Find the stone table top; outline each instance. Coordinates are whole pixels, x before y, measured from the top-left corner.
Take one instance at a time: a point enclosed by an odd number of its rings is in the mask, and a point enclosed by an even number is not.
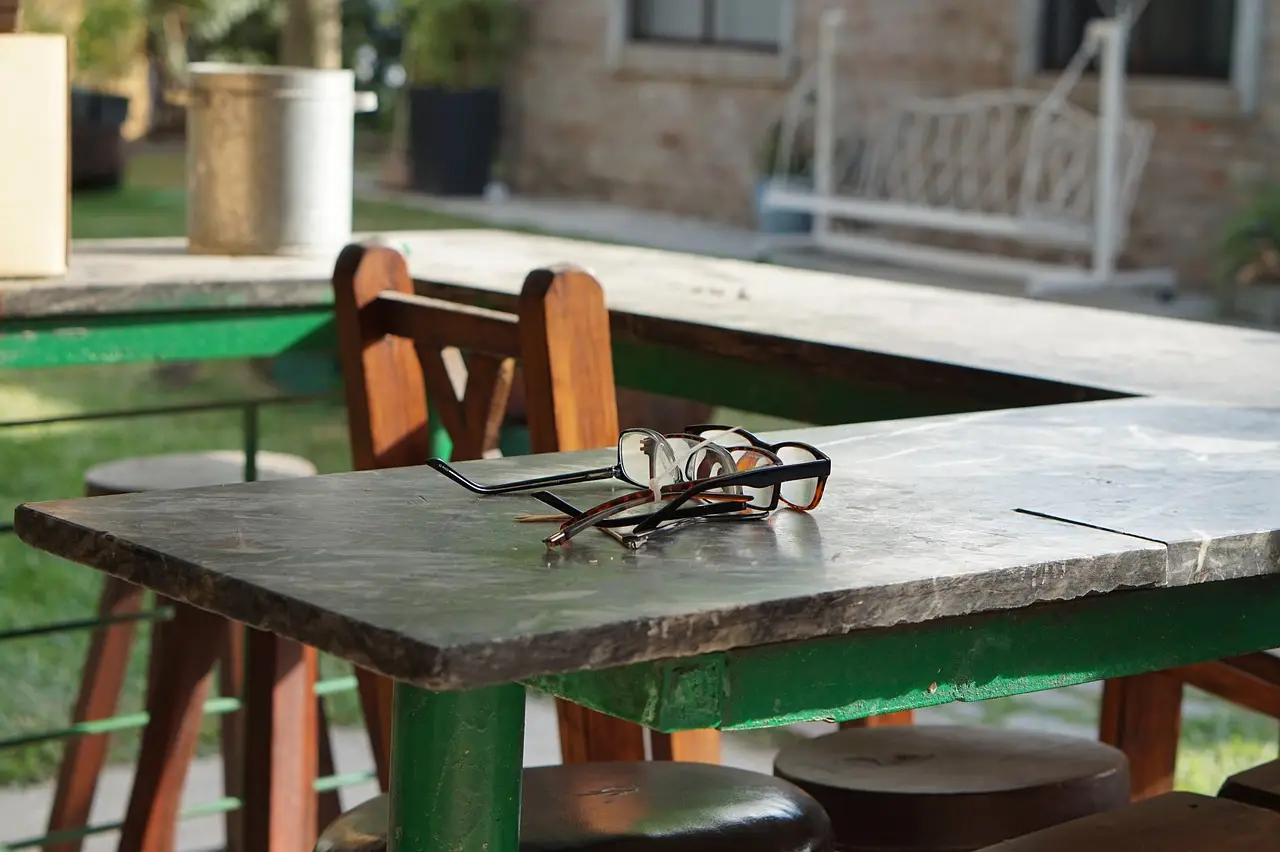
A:
[[[588,531],[563,550],[549,553],[541,542],[549,525],[516,523],[514,515],[546,509],[526,495],[475,497],[424,466],[302,479],[30,504],[17,510],[17,532],[26,543],[251,625],[292,637],[393,677],[437,689],[460,689],[536,676],[927,622],[1137,587],[1172,586],[1277,573],[1280,564],[1280,413],[1140,398],[806,430],[795,433],[825,448],[835,463],[823,504],[810,515],[781,510],[769,523],[699,525],[629,552],[600,532]],[[483,482],[606,463],[608,450],[468,463],[465,469]],[[624,486],[600,484],[560,489],[559,494],[582,507]]]
[[[604,285],[617,339],[631,339],[863,383],[968,399],[999,407],[1128,396],[1167,396],[1220,404],[1280,406],[1280,382],[1258,379],[1280,354],[1280,334],[1269,332],[739,261],[498,231],[460,230],[387,234],[408,247],[412,273],[428,293],[466,301],[484,294],[495,307],[509,307],[529,270],[569,262],[592,270]],[[331,305],[331,259],[205,257],[188,255],[183,239],[80,242],[75,245],[70,275],[60,280],[0,281],[0,320],[182,309],[303,307]]]

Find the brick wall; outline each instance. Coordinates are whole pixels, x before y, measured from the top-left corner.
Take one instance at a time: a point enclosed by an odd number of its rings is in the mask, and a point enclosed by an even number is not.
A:
[[[530,12],[528,39],[510,78],[505,146],[506,175],[519,191],[530,194],[585,197],[748,225],[760,146],[795,76],[733,65],[734,58],[703,49],[627,45],[615,65],[607,59],[612,1],[522,0]],[[1177,267],[1189,286],[1206,282],[1218,229],[1250,187],[1273,172],[1280,129],[1280,13],[1268,15],[1261,109],[1257,117],[1239,117],[1223,91],[1174,90],[1150,80],[1130,97],[1134,111],[1157,122],[1157,138],[1141,187],[1126,260]],[[872,80],[878,94],[891,98],[911,94],[943,95],[1015,85],[1023,24],[1018,0],[796,0],[795,70],[805,68],[815,57],[819,15],[833,4],[846,8],[849,45],[840,71],[861,86]]]

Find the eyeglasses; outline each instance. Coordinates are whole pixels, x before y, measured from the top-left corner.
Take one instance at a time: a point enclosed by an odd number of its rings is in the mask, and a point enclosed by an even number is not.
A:
[[[786,480],[781,484],[780,497],[782,502],[794,509],[802,511],[813,511],[821,501],[830,472],[830,457],[815,447],[803,442],[787,441],[770,444],[743,428],[710,424],[687,426],[684,433],[715,442],[731,451],[744,440],[752,447],[771,451],[786,465],[796,465],[825,461],[825,465],[813,467],[823,472],[810,478]]]
[[[641,488],[652,489],[716,475],[733,469],[735,461],[731,453],[718,443],[693,434],[679,433],[665,436],[653,430],[641,428],[631,428],[622,432],[619,439],[616,463],[610,466],[572,473],[550,475],[495,485],[482,485],[471,480],[441,458],[431,458],[425,464],[468,490],[481,495],[498,495],[616,478]]]
[[[543,540],[550,547],[562,545],[583,529],[608,521],[617,514],[653,502],[663,501],[664,505],[656,511],[626,518],[636,534],[651,532],[666,522],[685,517],[696,510],[703,514],[718,514],[739,511],[770,513],[777,509],[785,483],[815,483],[792,491],[794,497],[810,496],[804,505],[786,501],[794,508],[805,511],[817,505],[830,472],[830,459],[815,448],[796,442],[787,442],[808,455],[808,460],[787,464],[774,452],[762,446],[737,446],[730,449],[734,459],[733,472],[724,475],[684,482],[633,493],[609,500],[564,523],[558,531]],[[696,499],[728,504],[716,510],[686,504]],[[704,434],[718,433],[716,439],[731,432],[738,435],[740,431],[717,428],[704,430]],[[763,444],[758,438],[742,430],[742,437]],[[700,444],[707,444],[708,438],[702,436]]]
[[[476,483],[439,458],[428,459],[427,465],[479,496],[537,490],[532,496],[554,507],[557,500],[569,518],[557,532],[543,540],[551,547],[563,544],[582,530],[595,525],[608,530],[631,527],[629,536],[641,539],[662,527],[675,528],[675,521],[728,520],[765,517],[781,503],[800,511],[810,511],[819,505],[831,467],[829,457],[809,444],[791,441],[772,444],[739,427],[706,424],[688,427],[685,431],[664,435],[651,429],[631,428],[621,433],[614,465],[493,485]],[[543,488],[592,482],[614,477],[641,489],[580,512]],[[644,510],[654,503],[661,504],[656,510]]]

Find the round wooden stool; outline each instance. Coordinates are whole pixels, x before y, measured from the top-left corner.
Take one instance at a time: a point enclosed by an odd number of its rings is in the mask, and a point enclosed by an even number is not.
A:
[[[98,496],[240,483],[244,482],[245,458],[243,452],[226,450],[170,454],[129,458],[100,464],[88,470],[84,476],[86,496]],[[256,454],[256,479],[261,481],[309,477],[317,474],[316,466],[300,456],[258,450]]]
[[[744,770],[705,764],[664,762],[607,762],[524,769],[520,849],[541,852],[779,852],[824,852],[833,849],[830,820],[814,799],[786,781]],[[351,810],[323,831],[314,852],[382,852],[387,846],[389,799],[383,794]]]
[[[1072,821],[1016,838],[987,848],[983,852],[1136,852],[1143,850],[1170,852],[1271,852],[1280,849],[1280,814],[1229,800],[1188,793],[1176,792],[1151,798],[1123,808]]]
[[[1236,774],[1226,780],[1219,792],[1220,797],[1271,810],[1280,813],[1280,760],[1276,760]]]
[[[1127,805],[1129,798],[1128,762],[1121,751],[1091,740],[1050,734],[956,726],[902,726],[848,729],[786,747],[776,756],[774,772],[810,793],[831,815],[837,849],[855,852],[889,849],[900,852],[967,852],[1066,821]]]
[[[221,619],[171,601],[174,618],[156,623],[152,635],[147,694],[148,726],[144,729],[133,789],[121,839],[122,848],[171,832],[182,784],[171,782],[175,772],[181,777],[194,753],[201,709],[216,662],[222,696],[240,696],[245,666],[243,631]],[[108,719],[116,714],[135,634],[136,619],[143,607],[143,589],[107,575],[100,598],[98,616],[112,623],[92,633],[72,722]],[[127,458],[94,466],[84,476],[86,496],[93,497],[244,482],[245,456],[241,451],[208,451]],[[66,741],[49,822],[50,833],[85,826],[109,744],[106,733],[73,738]],[[222,739],[227,795],[238,795],[244,720],[240,712],[222,715]],[[294,455],[261,451],[255,454],[256,480],[273,480],[308,477],[318,473],[312,462]],[[237,848],[240,815],[234,811],[227,815],[228,848]],[[323,805],[329,818],[339,810],[336,795]],[[327,758],[327,732],[322,730],[322,761]]]

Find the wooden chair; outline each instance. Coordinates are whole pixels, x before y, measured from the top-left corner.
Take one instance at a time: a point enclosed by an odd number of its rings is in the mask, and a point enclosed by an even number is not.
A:
[[[337,325],[355,469],[365,470],[423,464],[430,455],[427,424],[428,400],[452,439],[454,460],[476,459],[495,448],[519,360],[524,381],[524,409],[534,453],[608,447],[617,443],[618,425],[608,316],[601,285],[585,271],[570,268],[533,270],[525,279],[515,315],[416,296],[404,257],[392,248],[352,245],[340,254],[333,277]],[[559,700],[557,710],[564,763],[645,760],[644,734],[641,727]],[[388,787],[390,749],[390,681],[358,669],[360,693],[383,789]],[[719,762],[717,731],[651,736],[651,751],[655,759]]]
[[[1241,656],[1107,681],[1104,688],[1099,733],[1100,740],[1123,750],[1129,758],[1133,799],[1138,800],[1172,791],[1180,731],[1183,687],[1189,684],[1240,706],[1280,719],[1280,657],[1270,652],[1260,652]]]
[[[246,699],[246,708],[220,717],[225,795],[243,799],[244,809],[226,814],[227,849],[263,848],[268,839],[306,844],[341,812],[336,791],[316,797],[310,786],[316,774],[332,775],[333,765],[322,707],[314,696],[315,652],[173,601],[157,600],[157,604],[173,608],[173,618],[156,624],[151,637],[146,706],[150,718],[144,731],[120,843],[122,849],[166,852],[173,847],[183,782],[195,753],[205,702],[217,666],[221,695]],[[97,615],[115,622],[92,631],[72,721],[101,720],[115,716],[135,638],[136,616],[143,609],[144,590],[117,578],[105,578]],[[95,466],[85,473],[86,497],[243,482],[246,461],[240,451],[210,451],[126,458]],[[49,834],[86,826],[110,740],[104,733],[73,737],[65,745],[48,822]],[[307,459],[281,453],[257,452],[256,478],[264,480],[312,476],[317,470]],[[79,852],[83,838],[46,845],[47,852]],[[254,770],[243,787],[243,754],[254,754]]]

